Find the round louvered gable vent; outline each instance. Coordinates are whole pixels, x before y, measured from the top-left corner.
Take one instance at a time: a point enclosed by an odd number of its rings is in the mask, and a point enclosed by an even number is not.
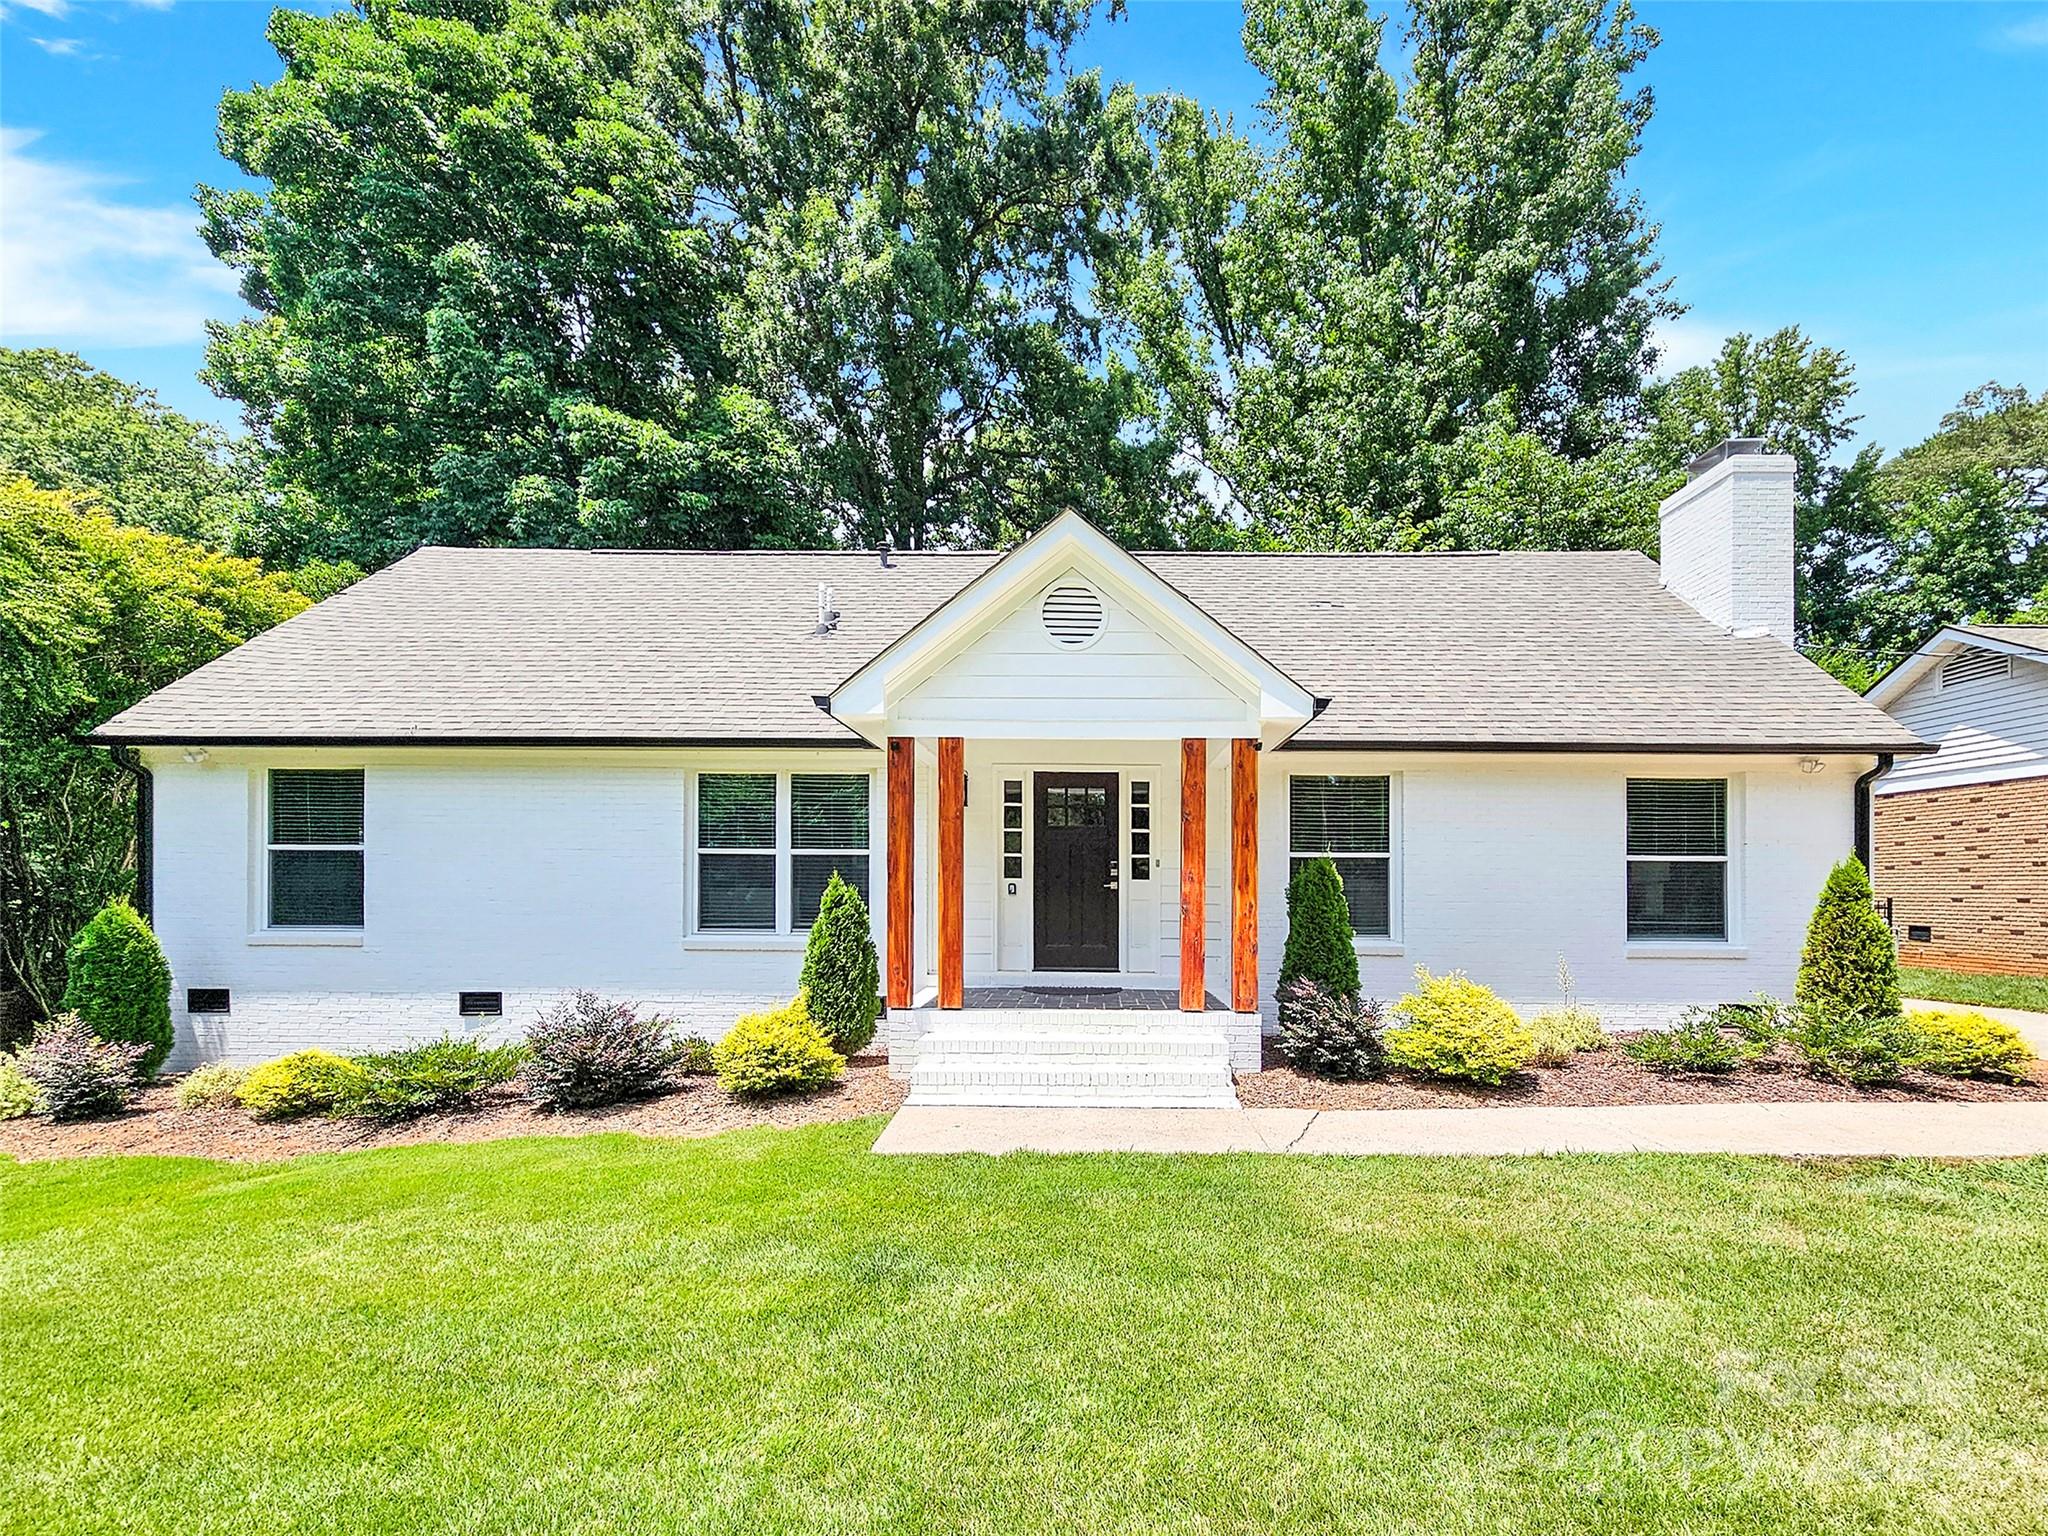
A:
[[[1060,586],[1048,592],[1042,602],[1041,617],[1044,628],[1055,643],[1066,648],[1083,648],[1096,639],[1102,628],[1104,615],[1100,598],[1087,588],[1079,586]]]

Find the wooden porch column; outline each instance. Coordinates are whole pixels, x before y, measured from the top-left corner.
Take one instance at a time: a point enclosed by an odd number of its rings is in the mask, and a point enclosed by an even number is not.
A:
[[[911,1007],[915,940],[914,912],[915,780],[915,741],[909,737],[892,737],[888,739],[886,832],[887,840],[887,883],[885,931],[887,953],[885,996],[891,1009]]]
[[[960,737],[942,737],[938,743],[938,1004],[941,1009],[960,1009],[964,995],[964,812],[965,800],[964,743]]]
[[[1184,737],[1181,746],[1180,1008],[1184,1011],[1203,1011],[1206,1004],[1205,969],[1206,802],[1206,739]]]
[[[1232,960],[1231,1007],[1238,1012],[1254,1012],[1258,1006],[1257,905],[1257,769],[1257,741],[1238,737],[1231,744],[1232,922]]]

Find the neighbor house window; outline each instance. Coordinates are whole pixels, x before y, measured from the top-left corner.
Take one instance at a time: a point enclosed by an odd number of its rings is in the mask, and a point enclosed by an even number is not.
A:
[[[1313,857],[1327,855],[1333,860],[1344,888],[1354,935],[1383,938],[1391,935],[1391,780],[1384,776],[1297,776],[1290,778],[1290,875]]]
[[[268,924],[273,927],[361,927],[364,919],[364,774],[362,770],[277,770],[269,772],[268,846]]]
[[[835,871],[867,899],[870,885],[871,780],[868,774],[705,773],[698,776],[696,807],[697,928],[701,931],[772,933],[806,930],[815,918],[826,886]],[[789,893],[786,909],[780,895],[786,882]]]
[[[1726,779],[1630,779],[1627,785],[1627,934],[1631,940],[1720,940],[1728,937],[1728,787]]]

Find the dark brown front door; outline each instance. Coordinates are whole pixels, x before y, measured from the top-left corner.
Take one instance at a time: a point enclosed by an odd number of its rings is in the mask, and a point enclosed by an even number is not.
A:
[[[1120,781],[1115,773],[1042,773],[1035,776],[1034,966],[1041,970],[1118,970],[1120,957],[1117,884]]]

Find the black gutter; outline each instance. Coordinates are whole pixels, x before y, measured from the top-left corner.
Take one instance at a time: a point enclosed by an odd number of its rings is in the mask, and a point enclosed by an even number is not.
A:
[[[1853,788],[1854,806],[1854,851],[1868,873],[1872,867],[1872,811],[1870,785],[1894,765],[1894,753],[1881,751],[1877,754],[1875,766],[1856,780]]]
[[[114,762],[134,778],[136,795],[135,810],[136,883],[132,904],[145,919],[153,919],[153,776],[133,746],[113,744],[110,751]]]
[[[1307,742],[1289,739],[1282,750],[1293,752],[1364,752],[1529,753],[1626,755],[1658,754],[1811,756],[1816,755],[1908,755],[1934,752],[1937,748],[1926,743],[1878,745],[1837,743],[1681,743],[1590,741],[1450,741],[1394,740],[1370,741],[1322,740]]]

